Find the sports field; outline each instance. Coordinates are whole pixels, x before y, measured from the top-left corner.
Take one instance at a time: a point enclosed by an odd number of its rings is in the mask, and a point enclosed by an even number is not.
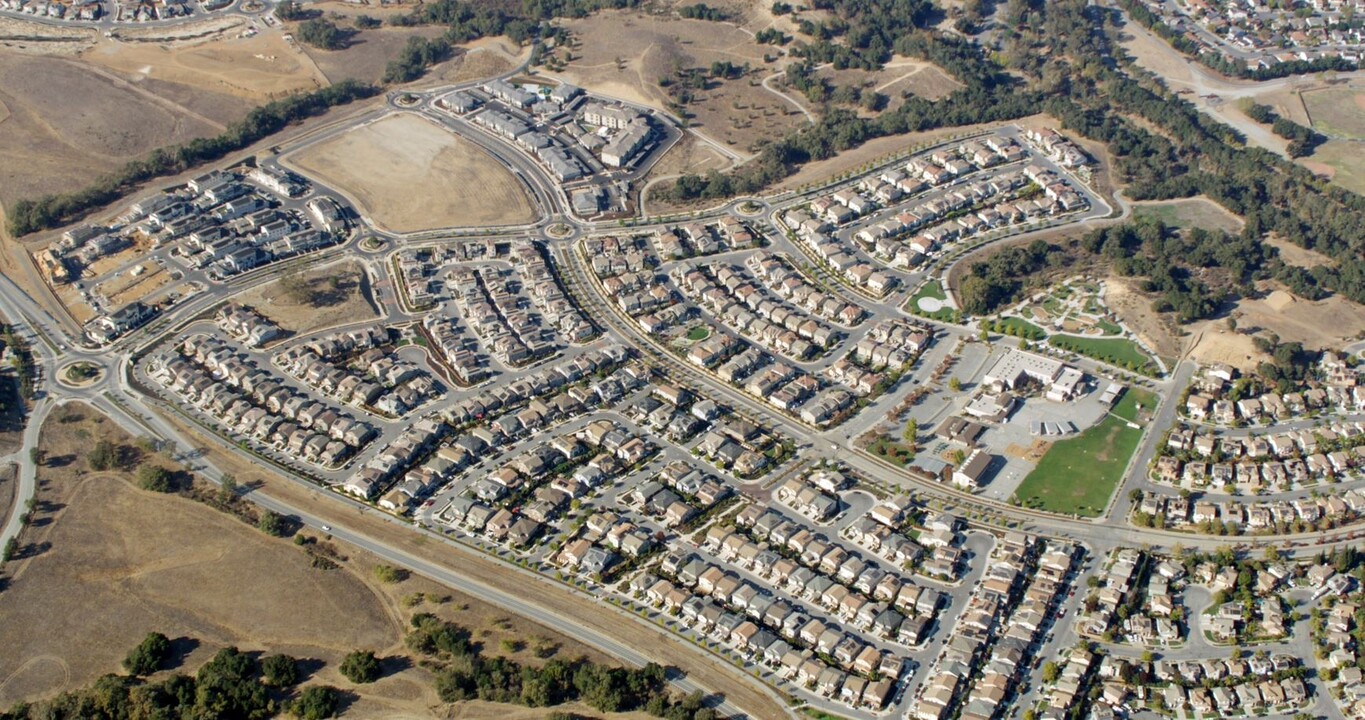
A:
[[[1095,517],[1103,512],[1111,496],[1122,480],[1124,471],[1143,434],[1142,429],[1130,426],[1129,422],[1138,416],[1139,407],[1148,411],[1154,407],[1155,397],[1150,393],[1130,388],[1102,421],[1077,437],[1057,442],[1047,452],[1034,470],[1025,478],[1016,491],[1015,497],[1022,506],[1063,514]]]

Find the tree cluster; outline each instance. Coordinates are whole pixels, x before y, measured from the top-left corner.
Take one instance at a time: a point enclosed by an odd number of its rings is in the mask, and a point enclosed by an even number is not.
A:
[[[963,277],[958,292],[962,310],[972,315],[985,315],[1016,302],[1028,285],[1029,280],[1045,269],[1061,265],[1066,258],[1060,247],[1041,240],[1036,240],[1025,246],[1007,247],[984,261],[973,263],[968,274]]]
[[[386,84],[401,84],[420,78],[429,68],[452,57],[455,52],[450,42],[442,38],[429,39],[418,36],[409,38],[397,56],[386,65],[383,80]]]
[[[20,704],[0,714],[0,720],[125,720],[131,718],[218,718],[230,720],[253,720],[274,717],[286,709],[302,718],[317,719],[334,717],[341,707],[341,694],[334,688],[324,686],[308,688],[291,701],[274,695],[263,683],[262,662],[232,646],[221,650],[192,676],[178,673],[154,682],[141,678],[162,668],[170,651],[170,642],[161,633],[151,633],[129,654],[125,664],[131,675],[104,675],[88,688],[63,693],[50,700],[32,704]],[[281,658],[292,666],[296,661],[280,654],[266,659]],[[296,673],[288,683],[272,683],[278,689],[297,681]]]
[[[713,720],[716,716],[714,710],[704,707],[700,694],[680,699],[673,697],[666,688],[664,667],[653,664],[637,669],[611,667],[582,660],[551,659],[539,668],[525,666],[505,657],[486,657],[472,644],[467,630],[423,612],[413,617],[406,643],[411,650],[428,658],[428,665],[434,669],[437,694],[445,702],[456,702],[472,698],[537,707],[553,706],[568,702],[581,701],[602,712],[621,712],[640,710],[673,720]]]
[[[352,31],[344,30],[331,21],[320,18],[314,18],[305,21],[298,26],[296,33],[300,41],[313,47],[328,50],[338,50],[344,48],[347,44]]]
[[[150,675],[161,669],[169,658],[172,647],[170,641],[164,634],[157,632],[150,632],[139,645],[134,648],[123,661],[123,668],[132,675],[139,676]]]
[[[718,22],[722,22],[728,20],[729,16],[723,9],[710,6],[704,3],[694,3],[696,4],[686,5],[679,9],[680,16],[686,19],[697,19]]]

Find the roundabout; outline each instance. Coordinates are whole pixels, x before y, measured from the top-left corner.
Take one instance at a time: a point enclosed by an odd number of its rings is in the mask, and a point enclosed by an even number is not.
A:
[[[67,387],[75,389],[87,388],[100,382],[106,376],[104,367],[92,362],[83,360],[68,364],[59,369],[57,373],[57,381]]]

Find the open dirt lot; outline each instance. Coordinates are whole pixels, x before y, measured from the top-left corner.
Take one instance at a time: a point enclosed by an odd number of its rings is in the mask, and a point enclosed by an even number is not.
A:
[[[306,334],[339,324],[357,322],[379,316],[370,299],[370,280],[359,264],[354,262],[343,262],[300,273],[296,281],[306,288],[313,299],[312,304],[300,303],[289,287],[291,280],[279,280],[257,287],[235,298],[237,302],[250,306],[285,330],[297,334]]]
[[[1188,353],[1189,358],[1203,364],[1212,364],[1221,363],[1236,367],[1245,372],[1253,371],[1261,362],[1270,358],[1258,350],[1251,336],[1228,331],[1222,321],[1212,321],[1193,333],[1192,344]]]
[[[1274,333],[1287,342],[1298,341],[1311,348],[1338,348],[1359,337],[1365,328],[1365,307],[1337,296],[1314,302],[1299,298],[1286,291],[1277,283],[1265,283],[1263,287],[1268,292],[1263,298],[1240,300],[1232,314],[1237,320],[1239,330],[1263,329]]]
[[[220,127],[212,120],[113,76],[102,75],[81,62],[66,58],[23,54],[0,49],[0,151],[0,203],[10,203],[17,199],[82,186],[95,176],[158,147],[218,133]]]
[[[234,473],[241,482],[260,482],[262,491],[307,511],[322,519],[344,524],[393,547],[456,570],[474,580],[510,593],[526,595],[525,581],[509,572],[501,562],[473,554],[457,553],[450,548],[416,534],[408,526],[386,522],[372,514],[360,515],[331,499],[322,497],[278,476],[261,466],[243,461],[238,456],[224,452],[196,427],[186,427],[191,435],[202,439],[210,461],[225,471]],[[760,681],[743,675],[722,661],[700,655],[667,632],[632,621],[626,621],[609,607],[563,592],[539,592],[535,601],[561,616],[576,618],[580,625],[612,636],[637,647],[650,647],[657,662],[679,668],[700,684],[724,695],[755,717],[773,718],[786,716],[786,711],[768,692],[758,689]],[[470,719],[487,717],[470,714]]]
[[[351,195],[364,213],[380,226],[398,233],[446,227],[515,225],[535,220],[536,214],[521,184],[505,167],[472,143],[417,115],[401,114],[348,131],[286,157],[290,164]]]
[[[136,42],[103,41],[82,56],[83,60],[135,77],[139,76],[189,85],[199,89],[231,95],[259,102],[301,91],[306,91],[327,85],[327,79],[304,52],[285,41],[279,32],[263,32],[253,37],[245,38],[230,34],[192,43]]]
[[[1111,276],[1105,279],[1106,287],[1105,303],[1117,315],[1123,326],[1129,328],[1145,344],[1163,357],[1176,357],[1182,354],[1183,344],[1172,321],[1152,310],[1152,299],[1133,287],[1130,280],[1116,276]]]

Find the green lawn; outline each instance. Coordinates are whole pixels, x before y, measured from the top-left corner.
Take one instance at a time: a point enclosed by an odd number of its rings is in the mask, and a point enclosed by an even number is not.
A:
[[[943,301],[947,298],[946,294],[939,281],[935,280],[924,284],[911,298],[906,307],[911,313],[943,322],[952,323],[960,322],[961,318],[959,311],[946,305],[934,312],[929,312],[920,308],[919,301],[923,298],[931,298]]]
[[[1130,427],[1126,421],[1137,417],[1139,405],[1150,411],[1155,406],[1155,397],[1150,393],[1130,388],[1106,417],[1098,424],[1075,437],[1055,443],[1016,490],[1015,497],[1021,505],[1050,512],[1094,517],[1102,513],[1115,489],[1121,484],[1123,473],[1143,434],[1143,430]]]
[[[1097,321],[1097,327],[1106,335],[1120,335],[1123,329],[1118,325],[1109,321],[1101,319]]]
[[[946,300],[946,294],[939,281],[934,280],[924,284],[915,294],[912,300],[917,301],[921,298],[926,297],[942,300]]]
[[[1151,358],[1134,342],[1125,338],[1093,338],[1059,334],[1049,337],[1049,344],[1064,350],[1073,352],[1120,367],[1126,368],[1139,372],[1150,372],[1156,370]]]
[[[693,341],[700,341],[706,339],[711,333],[710,329],[702,324],[689,329],[686,335],[686,339]]]
[[[1033,340],[1041,340],[1047,336],[1047,332],[1037,325],[1018,317],[1005,317],[991,323],[991,331],[1003,334]]]

